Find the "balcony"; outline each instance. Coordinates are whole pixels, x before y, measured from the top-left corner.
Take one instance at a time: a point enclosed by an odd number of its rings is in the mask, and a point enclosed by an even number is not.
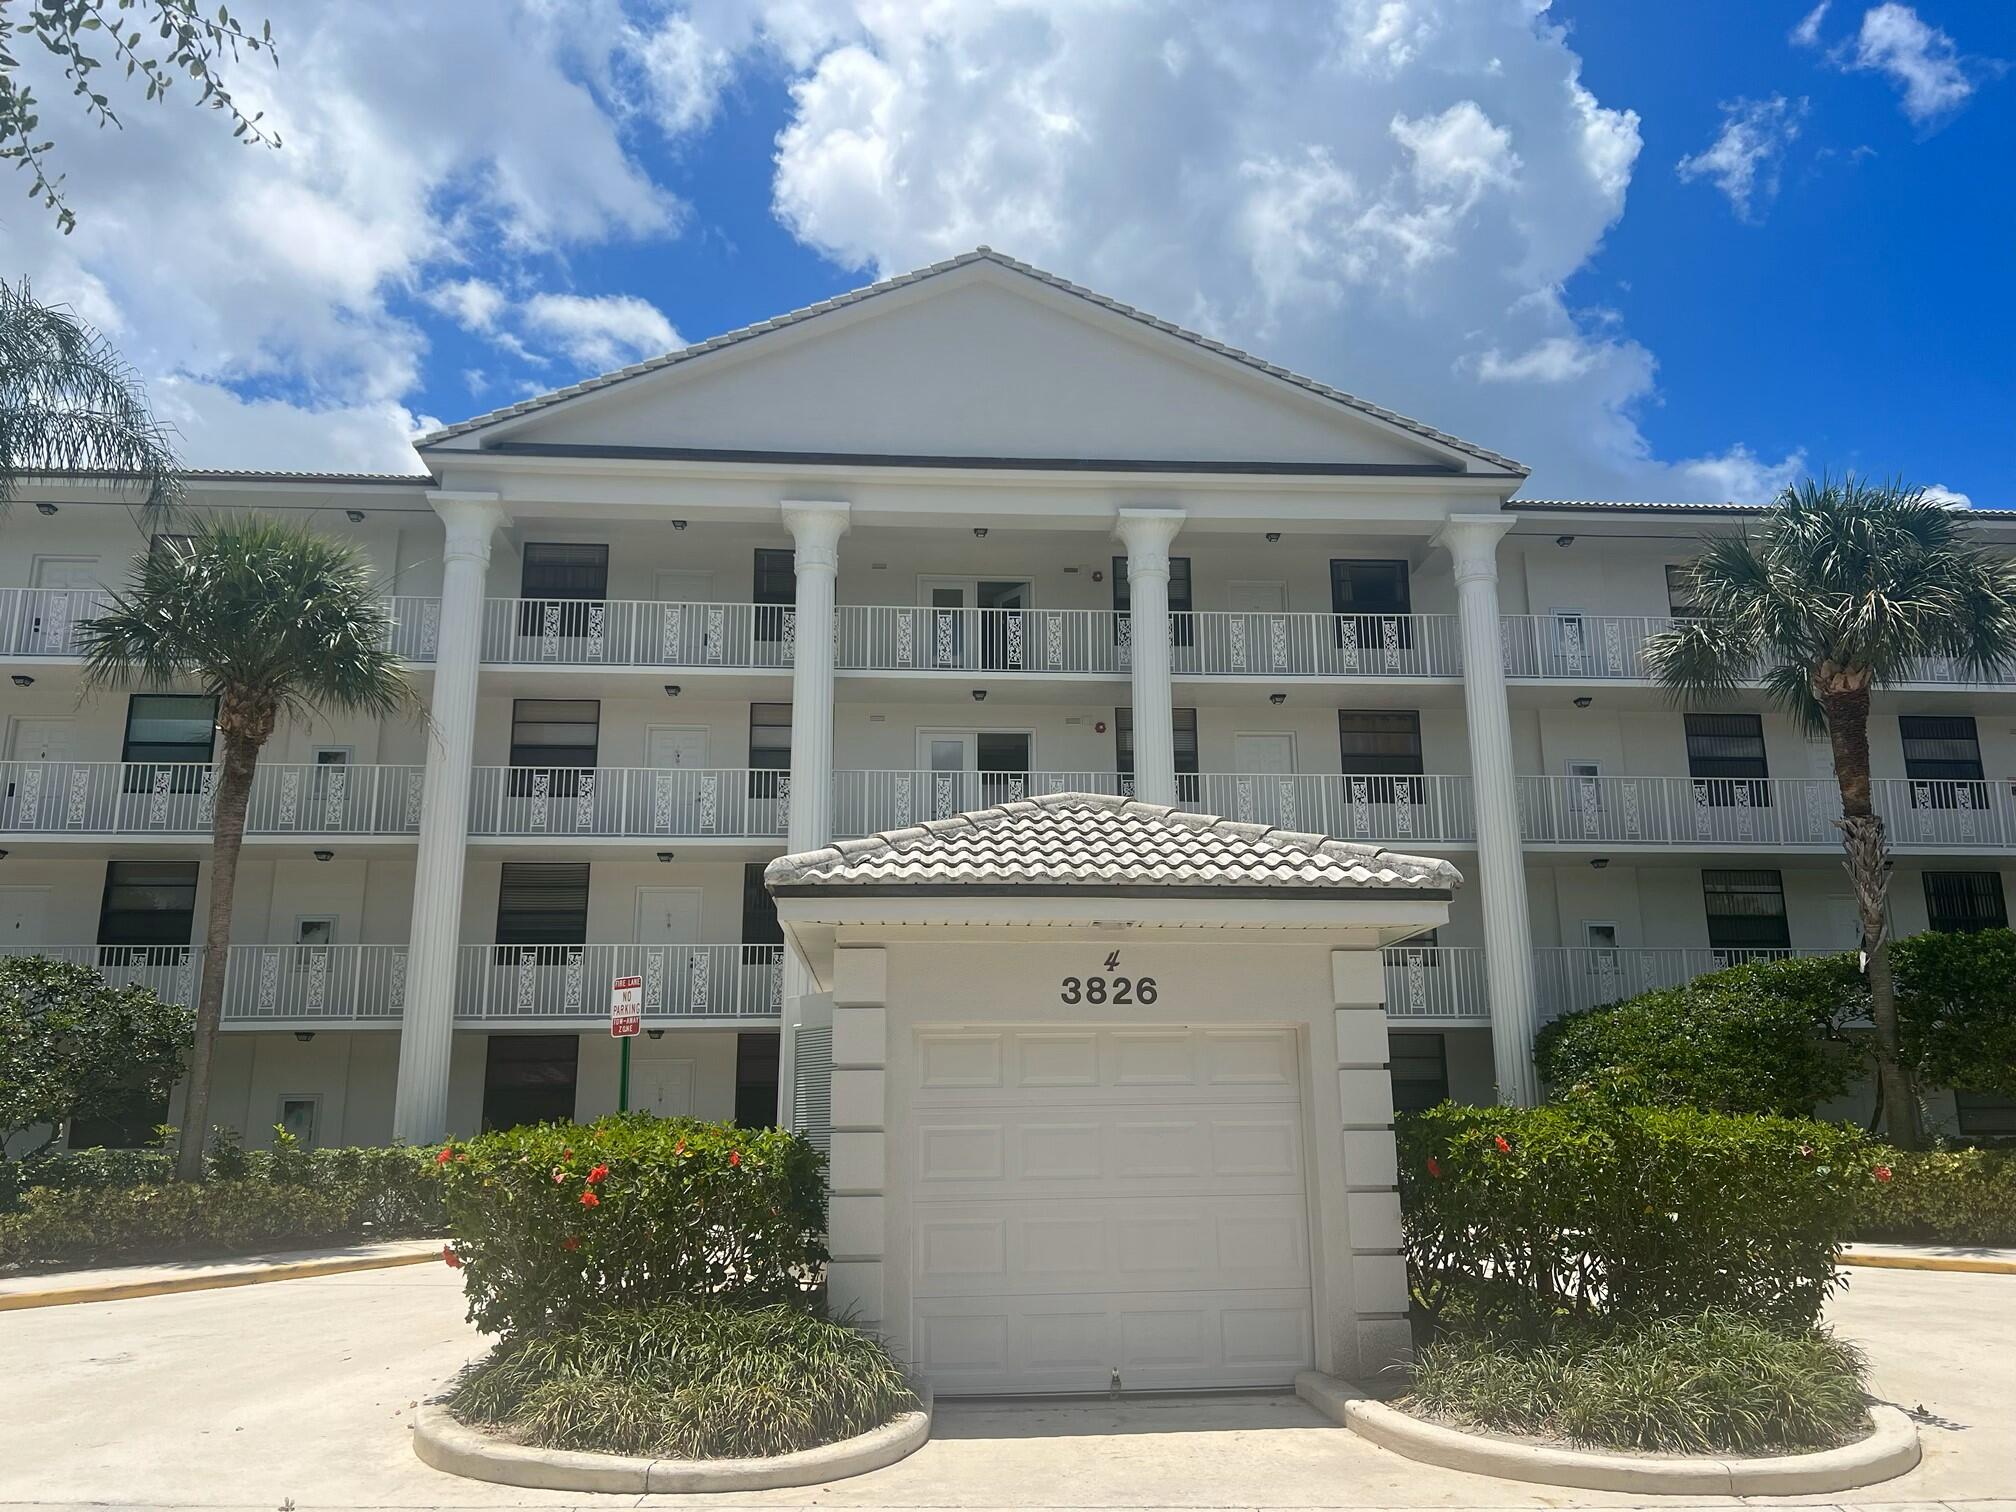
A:
[[[55,762],[0,762],[0,833],[47,836],[105,836],[208,839],[214,818],[213,768],[206,764]],[[247,812],[247,836],[324,835],[372,836],[409,835],[418,831],[424,771],[418,766],[263,764],[257,769]]]
[[[789,823],[790,781],[788,772],[758,769],[477,767],[472,774],[469,833],[483,837],[594,839],[628,838],[651,839],[685,838],[764,839],[780,844]]]
[[[198,991],[204,949],[201,945],[149,946],[45,945],[0,947],[0,957],[42,956],[95,969],[103,980],[115,987],[142,985],[164,1001],[193,1009]]]
[[[77,659],[82,653],[78,628],[110,606],[110,594],[97,589],[9,589],[0,589],[0,657],[45,660]],[[396,596],[388,601],[395,622],[391,645],[396,654],[409,662],[432,663],[438,646],[440,622],[439,597]]]
[[[783,950],[780,946],[727,944],[589,944],[536,946],[462,945],[458,953],[456,1020],[496,1025],[607,1023],[609,983],[619,976],[641,977],[646,1026],[695,1021],[777,1021],[782,1006]]]
[[[1488,983],[1482,947],[1408,944],[1387,947],[1382,951],[1388,1019],[1398,1023],[1436,1028],[1489,1025]]]

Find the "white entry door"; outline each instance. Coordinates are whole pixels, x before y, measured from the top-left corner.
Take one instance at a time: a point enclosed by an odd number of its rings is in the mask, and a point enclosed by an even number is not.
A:
[[[0,887],[0,951],[21,951],[46,944],[45,931],[49,892],[47,888]]]
[[[688,887],[643,887],[638,890],[636,941],[641,944],[692,944],[700,939],[701,889]]]
[[[913,1291],[911,1353],[940,1393],[1061,1392],[1149,1389],[1285,1386],[1314,1359],[1309,1240],[1296,1041],[1287,1030],[1159,1028],[960,1028],[920,1030],[909,1088],[914,1136],[899,1157],[908,1163]]]
[[[34,588],[46,591],[37,595],[32,605],[30,622],[25,626],[25,643],[19,649],[28,652],[62,653],[68,650],[73,624],[89,613],[85,603],[74,595],[98,589],[101,572],[99,558],[42,557],[35,561],[32,574]]]
[[[704,727],[686,727],[654,726],[647,731],[647,763],[653,770],[701,768],[706,764],[708,730]]]
[[[1234,772],[1272,776],[1289,776],[1295,772],[1293,733],[1234,734]]]
[[[1239,613],[1278,613],[1285,609],[1286,588],[1284,583],[1273,581],[1231,581],[1226,586],[1228,611]]]
[[[657,1059],[642,1050],[633,1055],[631,1070],[630,1105],[632,1110],[648,1112],[661,1117],[692,1116],[695,1110],[693,1090],[694,1064],[691,1059]]]
[[[72,761],[75,757],[76,743],[76,721],[65,718],[47,719],[36,718],[15,720],[10,741],[10,758],[18,762],[51,763]]]
[[[703,603],[711,601],[712,585],[712,574],[704,571],[678,570],[667,570],[657,573],[655,581],[656,596],[659,602],[680,603]]]

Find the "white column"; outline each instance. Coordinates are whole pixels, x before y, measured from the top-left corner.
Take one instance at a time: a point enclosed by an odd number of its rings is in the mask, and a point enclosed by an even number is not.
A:
[[[790,788],[788,797],[787,848],[792,854],[819,848],[831,842],[832,739],[834,708],[835,591],[838,565],[838,541],[849,525],[849,505],[826,501],[785,501],[782,506],[784,524],[794,540],[795,593]],[[786,954],[784,990],[788,1008],[791,1000],[811,990],[811,979],[794,954]],[[779,1079],[790,1070],[782,1066]]]
[[[1135,797],[1145,802],[1170,805],[1177,803],[1174,757],[1169,608],[1170,546],[1184,522],[1184,513],[1175,509],[1120,509],[1115,532],[1127,549]]]
[[[424,792],[420,822],[394,1116],[394,1138],[413,1144],[433,1142],[448,1132],[448,1095],[455,995],[484,600],[492,536],[506,517],[494,494],[432,492],[427,497],[445,526],[439,635],[434,668]]]
[[[1509,515],[1465,516],[1451,516],[1435,540],[1453,556],[1463,650],[1464,690],[1475,799],[1486,964],[1498,1097],[1505,1104],[1532,1105],[1540,1099],[1532,1052],[1536,1024],[1534,968],[1500,624],[1496,559],[1498,542],[1516,521]]]

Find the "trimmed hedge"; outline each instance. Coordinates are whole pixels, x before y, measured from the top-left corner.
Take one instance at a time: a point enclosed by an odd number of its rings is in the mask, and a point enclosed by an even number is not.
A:
[[[1856,1187],[1859,1199],[1853,1232],[1857,1238],[1994,1246],[2016,1245],[2016,1149],[1974,1149],[1916,1152],[1882,1149],[1875,1155],[1888,1171],[1890,1179]]]
[[[2016,931],[1995,929],[1969,933],[1928,932],[1897,941],[1889,949],[1896,980],[1902,1050],[1922,1083],[2001,1096],[2016,1096]]]
[[[641,1309],[597,1309],[568,1331],[509,1339],[460,1378],[448,1397],[450,1408],[464,1420],[501,1425],[522,1441],[544,1447],[687,1459],[775,1456],[835,1442],[872,1430],[918,1404],[898,1365],[875,1338],[786,1302],[752,1310],[679,1302]]]
[[[1863,1068],[1860,1054],[1841,1037],[1842,1025],[1866,1014],[1866,993],[1855,956],[1843,955],[1746,963],[1610,1005],[1565,1015],[1543,1027],[1535,1042],[1539,1073],[1558,1096],[1589,1095],[1620,1104],[1697,1107],[1728,1113],[1757,1113],[1810,1117],[1819,1105],[1845,1094]]]
[[[1561,1316],[1690,1317],[1718,1309],[1782,1324],[1809,1325],[1839,1281],[1833,1255],[1852,1228],[1865,1188],[1879,1184],[1868,1142],[1856,1131],[1823,1122],[1720,1114],[1680,1108],[1623,1108],[1595,1102],[1534,1108],[1444,1106],[1398,1119],[1403,1219],[1414,1295],[1427,1313],[1531,1331]]]
[[[469,1318],[485,1331],[513,1336],[563,1330],[597,1307],[642,1308],[681,1300],[749,1307],[804,1294],[816,1285],[826,1255],[824,1157],[802,1137],[783,1131],[629,1113],[585,1125],[543,1123],[448,1143],[435,1152],[453,1241],[446,1258],[464,1271]]]

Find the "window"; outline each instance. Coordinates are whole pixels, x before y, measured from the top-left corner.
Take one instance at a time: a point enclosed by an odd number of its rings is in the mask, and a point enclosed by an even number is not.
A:
[[[334,916],[303,916],[296,919],[296,945],[324,947],[335,943],[339,920]]]
[[[542,863],[506,862],[502,867],[495,938],[499,946],[536,946],[577,944],[585,942],[590,868],[587,863]]]
[[[1760,716],[1753,714],[1721,714],[1689,713],[1684,716],[1689,772],[1710,806],[1729,807],[1744,804],[1759,807],[1769,804],[1768,769]]]
[[[2001,876],[1996,871],[1928,871],[1923,874],[1923,885],[1928,917],[1928,927],[1934,931],[1968,933],[2008,927],[2008,919]]]
[[[284,1095],[279,1098],[276,1123],[304,1147],[313,1145],[316,1138],[320,1098],[316,1095]]]
[[[1409,802],[1421,802],[1422,783],[1398,783],[1391,779],[1418,776],[1423,772],[1423,754],[1418,710],[1338,710],[1341,770],[1345,775],[1374,777],[1370,796],[1373,802],[1392,803],[1407,789]]]
[[[1702,881],[1710,947],[1733,963],[1761,951],[1783,951],[1791,947],[1781,875],[1777,870],[1703,870]]]
[[[1970,1135],[2016,1135],[2016,1099],[1978,1092],[1956,1091],[1954,1095],[1960,1133]]]
[[[783,944],[784,938],[778,919],[774,899],[762,881],[766,863],[759,861],[744,864],[741,940],[746,946],[773,946]]]
[[[780,1035],[772,1032],[746,1032],[737,1036],[735,1122],[742,1128],[768,1128],[776,1125],[779,1084]]]
[[[1173,647],[1187,647],[1194,645],[1195,629],[1191,560],[1186,557],[1171,557],[1168,590],[1168,606],[1172,619],[1171,636]],[[1131,594],[1126,556],[1116,556],[1111,559],[1111,575],[1113,606],[1116,616],[1130,614]],[[1121,632],[1117,618],[1113,633],[1117,644]]]
[[[136,694],[129,698],[121,761],[129,763],[146,763],[208,765],[213,755],[217,701],[212,696]],[[176,773],[177,791],[196,791],[200,784],[200,773]],[[128,790],[144,791],[152,783],[150,773],[135,789],[129,781]]]
[[[191,861],[112,861],[107,864],[97,941],[102,946],[129,947],[178,947],[177,955],[190,945],[198,883],[199,863]],[[131,959],[137,952],[119,952],[118,959]]]
[[[751,703],[750,708],[749,759],[749,797],[774,799],[778,793],[781,778],[788,777],[791,761],[792,706],[788,703]]]
[[[1676,618],[1690,618],[1699,617],[1700,611],[1692,596],[1690,579],[1691,567],[1687,565],[1669,565],[1664,570],[1669,615]]]
[[[491,1034],[487,1046],[482,1121],[485,1133],[543,1121],[570,1121],[575,1117],[578,1062],[580,1039],[578,1035],[528,1035]]]
[[[1172,729],[1178,801],[1200,802],[1201,788],[1196,708],[1177,708],[1172,710]],[[1134,737],[1131,708],[1117,708],[1114,720],[1117,774],[1123,779],[1131,781],[1135,771]]]
[[[752,601],[757,607],[754,614],[756,639],[775,642],[782,640],[786,609],[794,607],[796,583],[794,551],[788,548],[757,548],[754,553]]]
[[[603,544],[528,543],[523,548],[521,574],[521,597],[530,600],[604,600],[607,596],[609,547]]]
[[[322,747],[313,751],[316,766],[349,766],[352,753],[349,748]]]
[[[1411,645],[1412,624],[1405,617],[1412,613],[1408,563],[1403,560],[1332,559],[1330,568],[1333,614],[1338,617],[1334,632],[1338,645],[1345,644],[1346,619],[1402,617],[1397,628],[1402,646]],[[1361,624],[1355,627],[1359,643],[1379,644],[1380,632]]]
[[[518,699],[512,705],[510,764],[516,770],[511,774],[510,797],[527,797],[533,790],[532,768],[553,771],[550,789],[555,796],[571,796],[576,790],[577,772],[596,768],[599,748],[599,701]]]
[[[1438,1033],[1393,1032],[1389,1034],[1389,1054],[1395,1112],[1414,1112],[1429,1108],[1447,1100],[1449,1094],[1444,1036]]]
[[[1899,716],[1899,724],[1907,777],[1913,780],[1910,802],[1914,808],[1957,809],[1963,805],[1984,810],[1989,802],[1975,719],[1969,716]]]

